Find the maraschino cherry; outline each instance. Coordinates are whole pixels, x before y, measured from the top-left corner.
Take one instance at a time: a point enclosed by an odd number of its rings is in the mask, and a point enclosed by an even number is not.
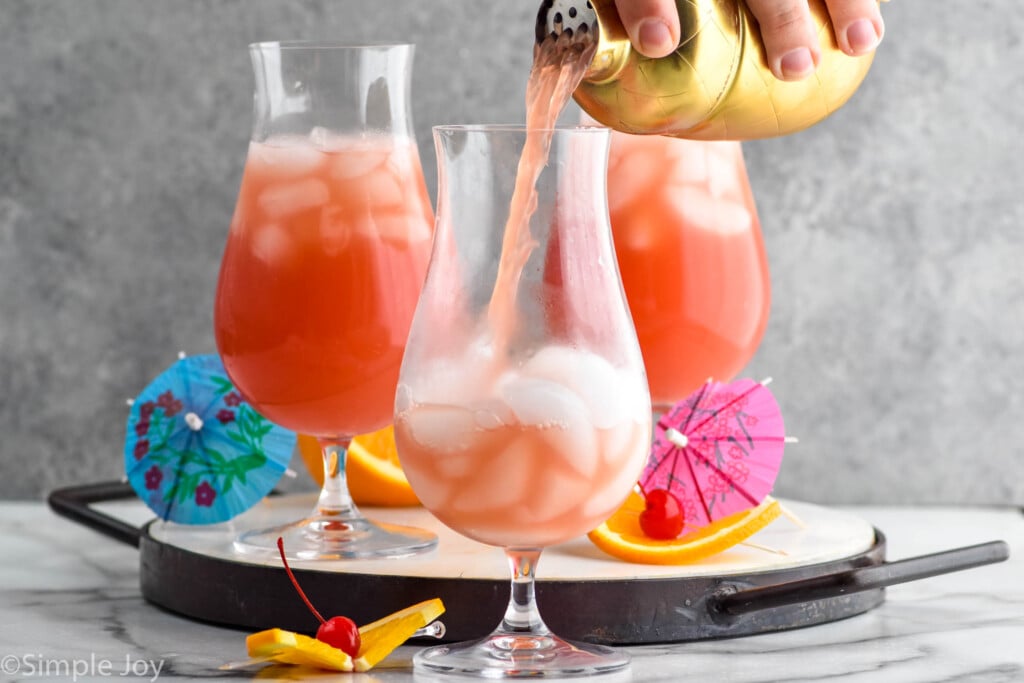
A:
[[[678,537],[684,527],[684,517],[680,501],[670,492],[664,489],[654,489],[648,492],[644,491],[645,503],[645,510],[640,514],[639,521],[642,530],[648,537],[659,540],[670,540]]]
[[[283,539],[278,537],[277,544],[284,567],[288,576],[299,595],[306,605],[321,624],[316,635],[316,639],[341,650],[353,658],[357,656],[361,643],[358,627],[351,619],[341,616],[336,616],[326,621],[314,607],[299,585],[286,560],[283,545]]]

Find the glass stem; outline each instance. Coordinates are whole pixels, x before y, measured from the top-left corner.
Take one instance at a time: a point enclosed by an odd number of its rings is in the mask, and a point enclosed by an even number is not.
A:
[[[540,615],[535,596],[535,573],[541,550],[536,548],[506,548],[505,552],[508,559],[512,574],[510,600],[498,633],[512,635],[527,634],[535,636],[546,636],[551,634]]]
[[[347,450],[351,439],[347,438],[319,438],[319,442],[322,450],[324,473],[324,481],[317,504],[316,511],[317,516],[347,518],[353,518],[361,516],[349,493],[345,470]]]

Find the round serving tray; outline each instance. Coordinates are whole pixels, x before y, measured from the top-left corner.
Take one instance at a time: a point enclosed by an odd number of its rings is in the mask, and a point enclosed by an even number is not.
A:
[[[670,567],[632,564],[607,556],[583,537],[545,550],[539,565],[537,592],[541,613],[554,632],[571,639],[616,645],[673,642],[740,636],[819,624],[860,614],[883,603],[885,586],[1005,560],[1008,556],[1008,544],[999,541],[886,563],[884,536],[858,516],[810,504],[786,501],[785,506],[803,522],[802,526],[782,518],[749,539],[762,547],[739,545],[701,563]],[[138,527],[91,506],[97,503],[135,497],[129,485],[119,482],[104,482],[56,490],[48,498],[53,511],[139,549],[141,593],[151,603],[189,618],[249,630],[275,627],[313,633],[318,625],[297,595],[277,557],[241,557],[232,550],[232,541],[241,530],[294,521],[312,510],[315,495],[272,496],[229,524],[209,527],[187,527],[156,521]],[[306,593],[324,615],[346,615],[364,624],[424,599],[439,597],[445,602],[446,641],[483,637],[497,625],[505,609],[509,588],[508,569],[502,551],[458,536],[421,508],[363,510],[380,521],[431,528],[439,535],[438,549],[422,556],[375,561],[295,562],[293,568]]]
[[[670,642],[743,635],[817,624],[861,613],[883,602],[881,589],[777,607],[734,617],[708,608],[709,597],[744,588],[781,584],[884,562],[884,539],[867,523],[852,515],[809,504],[786,502],[805,527],[781,518],[751,539],[773,551],[741,545],[704,562],[685,566],[634,565],[605,555],[584,537],[544,550],[538,570],[537,602],[551,630],[567,638],[610,644]],[[238,530],[298,519],[313,508],[314,496],[285,496],[269,499],[230,525],[206,530],[156,522],[146,525],[140,540],[142,593],[148,601],[195,619],[251,629],[273,626],[309,632],[317,625],[291,585],[278,558],[239,557],[230,547]],[[438,550],[418,557],[369,561],[296,562],[291,565],[308,596],[323,614],[343,614],[363,624],[425,598],[440,597],[445,603],[446,639],[459,640],[482,636],[497,626],[508,602],[509,570],[501,550],[470,541],[447,529],[423,509],[364,509],[364,514],[382,521],[430,528],[439,534]]]

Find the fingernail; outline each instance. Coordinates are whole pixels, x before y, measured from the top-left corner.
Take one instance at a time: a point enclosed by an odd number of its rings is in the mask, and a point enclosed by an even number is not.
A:
[[[810,74],[815,68],[814,61],[810,50],[804,46],[790,51],[784,55],[780,61],[780,69],[782,77],[786,79],[797,79],[802,78]]]
[[[647,56],[661,56],[670,52],[675,48],[669,28],[665,22],[657,19],[646,19],[640,23],[638,34],[641,51]]]
[[[860,19],[851,24],[846,30],[846,39],[852,53],[859,54],[873,50],[877,45],[879,41],[879,36],[873,24],[868,19]]]

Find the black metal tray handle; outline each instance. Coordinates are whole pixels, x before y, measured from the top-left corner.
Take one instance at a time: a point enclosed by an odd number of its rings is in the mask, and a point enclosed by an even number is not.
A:
[[[890,562],[789,582],[753,588],[740,588],[725,583],[709,599],[708,610],[726,620],[756,611],[882,588],[911,581],[1000,562],[1009,558],[1009,545],[1003,541],[994,541],[986,543]]]
[[[98,483],[56,489],[48,495],[48,505],[57,514],[123,543],[138,548],[142,534],[142,529],[92,508],[92,504],[127,499],[137,497],[134,489],[125,481],[107,481]]]

